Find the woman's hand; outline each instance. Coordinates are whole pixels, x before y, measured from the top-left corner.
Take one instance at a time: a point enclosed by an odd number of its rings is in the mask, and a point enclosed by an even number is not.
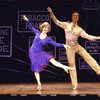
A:
[[[21,17],[26,21],[28,21],[28,18],[24,15]]]
[[[65,44],[64,45],[65,49],[70,48],[71,48],[71,47]]]

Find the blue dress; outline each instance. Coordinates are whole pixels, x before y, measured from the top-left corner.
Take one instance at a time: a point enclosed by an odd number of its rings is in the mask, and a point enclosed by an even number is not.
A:
[[[40,39],[40,37],[41,31],[38,30],[34,28],[32,24],[28,21],[26,22],[28,26],[28,28],[32,30],[33,33],[34,31],[35,37],[31,46],[29,50],[29,56],[31,63],[31,70],[34,72],[40,72],[45,68],[46,68],[48,63],[51,58],[52,58],[54,57],[50,54],[44,51],[43,51],[42,47],[47,44],[48,44],[48,43],[58,47],[64,47],[64,44],[56,43],[52,38],[48,36],[44,39]]]

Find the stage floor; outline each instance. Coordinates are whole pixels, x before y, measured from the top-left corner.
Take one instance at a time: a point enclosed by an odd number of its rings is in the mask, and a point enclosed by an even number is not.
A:
[[[79,85],[77,90],[72,90],[72,88],[71,83],[63,82],[50,82],[48,83],[42,83],[42,90],[40,91],[37,90],[37,84],[35,83],[24,83],[8,84],[0,84],[0,95],[9,95],[14,96],[19,95],[23,96],[28,95],[49,95],[53,96],[60,95],[71,95],[69,96],[79,95],[84,96],[88,94],[89,95],[98,95],[100,98],[100,82],[79,82]]]

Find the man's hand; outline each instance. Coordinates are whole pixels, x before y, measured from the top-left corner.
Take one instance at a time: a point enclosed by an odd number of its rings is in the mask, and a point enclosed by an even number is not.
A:
[[[51,8],[49,6],[47,9],[49,13],[53,13]]]
[[[100,36],[99,36],[95,38],[98,40],[100,40]]]

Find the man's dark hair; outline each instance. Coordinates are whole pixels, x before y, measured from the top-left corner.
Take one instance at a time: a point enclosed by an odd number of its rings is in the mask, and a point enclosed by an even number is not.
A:
[[[80,13],[78,11],[74,11],[73,10],[72,15],[75,13],[79,13],[78,14]]]

